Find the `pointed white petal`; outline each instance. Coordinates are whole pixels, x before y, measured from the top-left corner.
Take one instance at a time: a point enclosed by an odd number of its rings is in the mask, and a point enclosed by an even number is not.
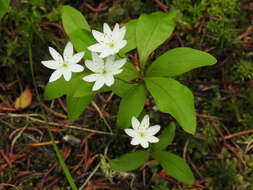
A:
[[[79,62],[82,58],[84,56],[84,52],[80,52],[76,54],[69,58],[68,61],[70,64],[74,64]]]
[[[69,70],[70,68],[71,72],[81,72],[85,69],[84,68],[82,65],[76,64],[73,64],[69,65]]]
[[[51,82],[55,81],[61,77],[62,75],[63,74],[61,69],[57,69],[59,70],[55,70],[51,75],[49,79],[49,82]]]
[[[148,128],[149,126],[149,116],[147,115],[145,115],[141,123],[140,127],[143,128]]]
[[[96,81],[99,77],[99,75],[97,74],[92,74],[88,75],[82,78],[83,80],[88,82],[92,82]]]
[[[155,143],[159,142],[159,139],[157,137],[153,136],[148,136],[145,138],[149,141],[147,142]]]
[[[89,50],[93,52],[103,52],[104,50],[104,45],[99,43],[92,45],[88,47]]]
[[[54,48],[50,47],[49,46],[49,51],[54,60],[60,63],[64,62],[63,61],[63,58],[62,57]]]
[[[73,46],[71,42],[68,42],[66,46],[65,47],[63,54],[64,59],[65,61],[68,60],[72,57],[73,53]]]
[[[119,25],[120,24],[116,23],[113,30],[112,35],[114,36],[118,36],[120,31],[119,26]]]
[[[124,70],[122,69],[119,69],[115,70],[111,73],[114,75],[116,75],[122,72]]]
[[[112,70],[113,69],[114,61],[114,55],[109,55],[111,56],[108,56],[105,64],[105,68],[109,70]]]
[[[140,124],[140,123],[136,117],[134,115],[131,120],[132,125],[133,129],[137,130]]]
[[[146,141],[141,141],[141,143],[140,143],[143,148],[148,148],[149,147],[149,143]]]
[[[105,84],[108,86],[112,86],[114,84],[114,80],[113,76],[109,75],[110,76],[106,76],[105,80]]]
[[[150,135],[154,135],[159,132],[160,128],[160,125],[153,125],[155,126],[151,126],[151,127],[147,129],[148,134]]]
[[[120,69],[126,62],[127,60],[128,59],[124,58],[116,61],[115,62],[114,64],[117,69]]]
[[[99,56],[100,58],[104,58],[110,55],[112,55],[110,51],[105,50],[105,51],[102,52]]]
[[[99,72],[101,72],[103,69],[103,65],[100,65],[89,60],[86,60],[85,63],[86,67],[90,70],[96,73]]]
[[[72,74],[70,70],[65,70],[67,71],[63,71],[63,75],[65,80],[68,81],[70,81]]]
[[[104,81],[100,79],[96,80],[96,81],[92,89],[94,91],[98,90],[99,89],[104,85]]]
[[[133,138],[130,143],[132,145],[136,145],[140,144],[140,139],[138,138]]]
[[[121,28],[119,33],[120,33],[119,37],[119,41],[122,41],[124,38],[126,31],[126,27],[125,26]]]
[[[98,31],[94,30],[92,30],[92,33],[94,37],[98,42],[102,42],[104,39],[104,34]]]
[[[46,67],[50,69],[55,69],[55,70],[59,68],[61,65],[57,62],[53,60],[48,60],[50,61],[42,61],[41,63]]]
[[[107,34],[107,35],[112,33],[112,32],[108,24],[106,23],[104,23],[103,28],[105,34]]]
[[[136,131],[132,129],[126,128],[128,129],[124,129],[125,132],[128,136],[133,137],[137,137]]]
[[[121,49],[128,43],[126,42],[128,41],[125,40],[121,41],[119,45],[119,49]]]
[[[104,60],[101,58],[100,58],[98,54],[94,52],[92,52],[92,59],[94,63],[95,61],[95,63],[100,65],[104,65]]]

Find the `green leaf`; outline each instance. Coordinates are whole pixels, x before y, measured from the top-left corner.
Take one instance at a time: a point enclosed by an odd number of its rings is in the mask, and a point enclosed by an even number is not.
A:
[[[127,92],[125,94],[122,98],[121,102],[120,103],[119,109],[117,117],[117,125],[122,128],[126,128],[130,126],[131,124],[131,119],[133,116],[138,117],[142,110],[143,110],[146,98],[146,90],[144,85],[142,84],[140,84],[133,87]]]
[[[62,76],[61,78],[53,82],[48,82],[46,85],[44,92],[44,96],[45,100],[50,100],[61,97],[61,96],[65,95],[68,91],[69,84],[70,82],[65,81],[65,80]]]
[[[194,98],[192,92],[185,86],[181,84],[175,80],[169,78],[157,77],[149,77],[145,78],[145,82],[149,91],[154,98],[156,104],[160,111],[171,114],[179,123],[185,131],[191,134],[194,134],[196,129],[196,113],[194,107]]]
[[[180,48],[176,48],[168,51],[159,57],[151,64],[146,73],[147,76],[153,76],[151,77],[157,76],[161,77],[162,76],[170,77],[172,76],[176,76],[189,71],[196,68],[215,64],[217,61],[213,56],[205,52],[197,50],[190,48],[182,47]]]
[[[10,1],[11,0],[0,0],[0,21],[1,19],[5,14],[7,12]]]
[[[168,145],[172,143],[173,139],[174,139],[176,126],[174,122],[171,122],[169,126],[165,129],[163,130],[161,135],[159,137],[158,135],[159,141],[160,142],[151,145],[153,150],[156,151],[165,149]]]
[[[190,184],[194,184],[195,179],[191,170],[187,163],[180,157],[171,153],[164,151],[159,151],[152,153],[152,155],[161,165],[166,172],[173,177],[178,180],[185,183]]]
[[[133,19],[135,20],[132,20],[125,24],[124,26],[126,26],[126,33],[124,39],[127,40],[127,45],[122,49],[121,49],[120,53],[123,54],[124,54],[136,48],[136,29],[137,19]]]
[[[109,88],[116,94],[121,97],[123,97],[131,88],[135,86],[135,84],[125,82],[119,79],[115,79],[115,82],[112,87]]]
[[[154,13],[149,15],[145,14],[143,14],[139,17],[136,28],[136,35],[137,47],[140,60],[140,64],[141,68],[144,68],[145,64],[146,61],[151,52],[153,51],[160,45],[171,35],[173,31],[175,26],[174,19],[175,14],[174,11],[170,11],[169,13],[157,12]]]
[[[149,156],[149,152],[145,151],[136,151],[136,152],[124,154],[124,155],[118,158],[111,160],[110,159],[109,165],[110,165],[112,169],[119,171],[129,171],[134,170],[138,168],[144,163],[148,160]]]
[[[76,98],[74,97],[70,94],[68,94],[67,97],[67,109],[68,115],[70,122],[74,122],[82,113],[92,100],[94,98],[94,94],[86,96]]]
[[[90,46],[96,43],[96,42],[91,32],[87,31],[88,30],[77,29],[69,34],[70,39],[74,47],[78,52],[83,51],[85,52],[84,59],[91,59],[91,54],[90,50],[86,49]]]
[[[82,14],[82,13],[70,6],[63,6],[62,11],[61,9],[62,19],[63,25],[66,32],[69,35],[74,31],[78,29],[82,29],[90,31],[90,28],[86,20]]]

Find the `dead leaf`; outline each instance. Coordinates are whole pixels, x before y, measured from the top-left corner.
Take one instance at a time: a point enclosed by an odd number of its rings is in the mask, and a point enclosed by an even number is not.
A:
[[[21,94],[15,101],[15,105],[14,103],[16,109],[24,109],[28,107],[31,103],[32,99],[32,94],[29,87],[27,86],[26,88]]]

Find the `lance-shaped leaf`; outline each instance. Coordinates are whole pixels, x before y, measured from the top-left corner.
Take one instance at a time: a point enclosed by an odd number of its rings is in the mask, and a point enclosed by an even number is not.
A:
[[[74,8],[70,6],[63,6],[62,11],[61,9],[62,16],[62,20],[64,28],[64,29],[68,35],[74,31],[78,29],[82,29],[90,31],[90,28],[86,20],[82,14],[82,13],[77,10]]]
[[[6,12],[7,12],[10,1],[11,0],[0,0],[0,19],[3,17]]]
[[[126,46],[122,49],[121,48],[120,54],[123,54],[128,52],[136,48],[136,29],[137,19],[135,19],[130,21],[124,25],[126,28],[126,33],[124,39],[128,41],[127,42]]]
[[[173,177],[178,180],[185,183],[189,184],[193,184],[195,180],[192,172],[190,168],[186,162],[180,157],[171,153],[164,151],[159,151],[152,153],[152,157],[154,157],[161,165],[166,172]]]
[[[112,169],[119,171],[129,171],[134,170],[138,168],[148,160],[149,156],[149,152],[145,151],[136,151],[136,152],[124,154],[124,155],[118,158],[111,160],[110,159],[109,165],[110,165]]]
[[[217,61],[213,56],[205,52],[198,50],[190,48],[184,47],[180,47],[182,48],[176,48],[168,51],[159,57],[151,64],[146,73],[147,76],[152,77],[156,76],[161,77],[161,76],[168,77],[176,76],[189,71],[196,68],[204,66],[209,66],[215,64]]]
[[[161,150],[165,149],[168,145],[172,143],[173,139],[174,139],[176,126],[174,122],[171,122],[169,126],[163,130],[161,135],[158,136],[159,140],[159,142],[151,145],[152,149],[155,151]]]
[[[86,96],[76,98],[74,97],[70,94],[68,94],[67,97],[67,107],[68,117],[70,121],[70,122],[74,122],[82,113],[92,100],[93,99],[95,95],[94,94]]]
[[[179,123],[186,132],[193,134],[195,133],[196,125],[196,113],[194,107],[194,98],[192,92],[185,86],[181,84],[175,80],[169,78],[157,77],[150,77],[144,79],[147,87],[154,99],[156,104],[160,111],[171,114]]]
[[[117,117],[117,125],[122,128],[126,128],[130,126],[131,124],[131,119],[133,116],[138,117],[141,112],[143,109],[145,103],[146,97],[146,90],[143,84],[139,84],[139,85],[134,86],[126,92],[122,99],[120,103],[119,109]]]
[[[69,82],[65,81],[63,77],[61,77],[61,78],[53,82],[48,82],[46,85],[44,92],[44,98],[47,100],[51,100],[57,98],[58,98],[64,95],[68,92],[68,88],[70,81]],[[70,80],[73,80],[73,76],[72,79]]]
[[[153,51],[160,45],[171,35],[173,31],[175,26],[174,19],[175,14],[174,11],[170,11],[169,13],[157,12],[154,13],[149,15],[145,14],[143,14],[139,17],[136,28],[136,38],[138,53],[139,55],[141,68],[144,68],[145,64],[146,61],[151,52]]]

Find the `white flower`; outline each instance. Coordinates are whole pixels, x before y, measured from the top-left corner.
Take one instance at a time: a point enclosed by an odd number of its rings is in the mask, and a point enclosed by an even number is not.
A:
[[[92,89],[94,91],[99,89],[105,84],[108,86],[112,86],[114,83],[114,78],[113,76],[118,74],[122,72],[124,70],[120,68],[126,63],[126,58],[114,61],[114,56],[109,56],[104,64],[104,60],[98,56],[95,52],[92,52],[92,57],[93,61],[89,60],[86,60],[85,63],[86,67],[90,69],[91,71],[95,72],[95,74],[91,74],[87,76],[83,77],[83,80],[89,82],[94,82],[95,80],[95,83]]]
[[[42,61],[42,64],[48,68],[55,70],[51,75],[49,79],[49,82],[52,82],[58,79],[63,75],[65,80],[68,81],[71,79],[72,72],[81,72],[85,69],[81,65],[77,64],[82,58],[84,56],[84,52],[80,52],[74,55],[73,54],[73,46],[71,42],[68,42],[66,46],[65,47],[63,54],[63,58],[54,48],[50,47],[49,46],[49,51],[51,55],[53,58],[53,60],[46,61]]]
[[[99,43],[92,45],[88,47],[89,50],[95,52],[101,52],[100,57],[103,58],[108,57],[106,56],[117,54],[121,48],[122,49],[127,43],[127,41],[123,39],[125,35],[126,31],[126,27],[119,28],[119,24],[117,23],[112,31],[106,22],[103,26],[104,33],[94,30],[92,30],[92,33],[94,37]]]
[[[132,145],[136,145],[140,144],[143,148],[148,148],[150,142],[151,143],[156,143],[160,140],[158,138],[154,136],[160,129],[160,125],[156,125],[149,127],[149,116],[147,115],[146,114],[140,124],[137,118],[133,116],[132,119],[132,125],[133,129],[130,129],[130,128],[123,130],[131,137],[133,137],[132,141],[131,139],[131,143]]]

